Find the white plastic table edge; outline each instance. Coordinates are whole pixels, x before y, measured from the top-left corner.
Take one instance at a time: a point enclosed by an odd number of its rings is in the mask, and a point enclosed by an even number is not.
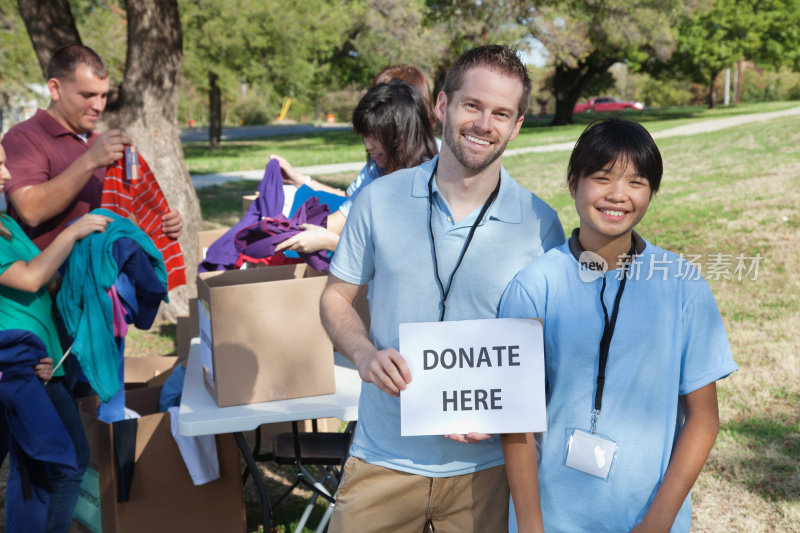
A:
[[[195,338],[191,343],[179,412],[178,429],[180,436],[190,436],[229,433],[253,430],[262,424],[332,417],[345,421],[356,420],[358,415],[358,403],[361,386],[361,380],[357,371],[341,355],[336,354],[335,374],[336,390],[334,394],[220,408],[207,390],[203,382],[199,339]]]

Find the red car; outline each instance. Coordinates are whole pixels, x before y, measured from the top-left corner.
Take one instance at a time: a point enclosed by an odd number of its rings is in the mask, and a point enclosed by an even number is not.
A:
[[[591,98],[584,103],[579,103],[574,106],[573,113],[582,113],[622,111],[626,109],[631,109],[640,111],[644,109],[644,104],[640,102],[630,101],[622,101],[615,97],[604,96]]]

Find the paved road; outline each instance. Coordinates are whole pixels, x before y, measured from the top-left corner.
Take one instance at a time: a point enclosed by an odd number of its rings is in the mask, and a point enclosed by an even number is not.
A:
[[[667,129],[653,134],[655,139],[712,132],[752,122],[763,121],[781,117],[800,115],[800,106],[786,110],[743,115],[707,120]],[[215,174],[198,175],[191,177],[196,188],[232,181],[244,179],[260,180],[263,176],[264,169],[230,172]],[[322,175],[349,172],[356,172],[363,167],[364,161],[358,162],[302,167],[296,167],[300,172],[310,175]],[[575,141],[539,146],[509,149],[505,151],[504,158],[523,154],[572,150]],[[290,126],[253,126],[245,136],[254,136],[255,128],[286,128]],[[298,134],[303,126],[309,126],[308,131],[319,131],[318,127],[311,125],[296,125]],[[341,126],[341,129],[348,129],[350,126]],[[245,128],[234,128],[233,130]]]

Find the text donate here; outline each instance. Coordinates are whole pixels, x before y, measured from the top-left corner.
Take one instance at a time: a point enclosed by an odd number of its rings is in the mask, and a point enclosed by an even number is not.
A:
[[[412,374],[412,381],[401,395],[401,435],[406,436],[477,432],[496,433],[542,431],[546,430],[544,410],[544,372],[542,327],[538,321],[529,319],[488,319],[478,320],[400,324],[399,350],[407,362]]]

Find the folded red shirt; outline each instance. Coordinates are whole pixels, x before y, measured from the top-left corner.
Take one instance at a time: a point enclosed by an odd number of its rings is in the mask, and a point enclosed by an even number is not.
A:
[[[171,290],[186,283],[185,265],[182,251],[178,242],[166,236],[161,229],[161,217],[170,210],[166,200],[147,162],[139,154],[138,159],[138,176],[133,180],[127,179],[124,156],[108,167],[104,184],[101,203],[102,207],[125,217],[135,217],[136,224],[152,239],[157,248],[161,251],[168,275],[168,288]]]

